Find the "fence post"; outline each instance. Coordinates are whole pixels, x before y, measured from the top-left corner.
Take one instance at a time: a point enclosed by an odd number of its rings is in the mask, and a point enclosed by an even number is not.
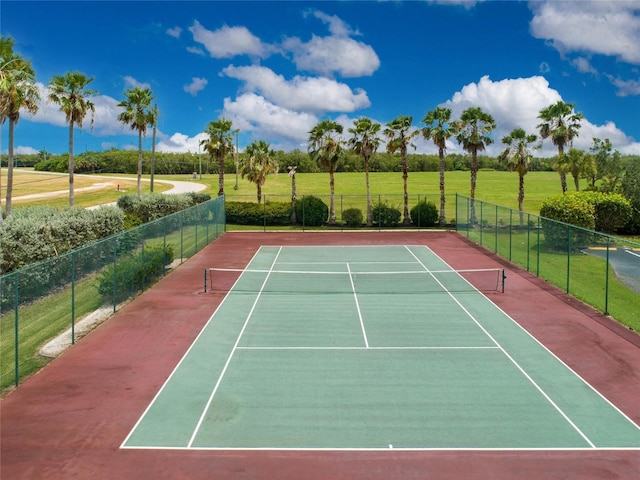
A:
[[[570,293],[570,270],[571,248],[571,235],[572,229],[569,225],[567,228],[568,230],[567,241],[568,239],[567,254],[567,280],[566,293]]]
[[[74,345],[75,343],[75,252],[72,251],[71,256],[71,344]]]
[[[539,276],[540,268],[540,239],[541,221],[540,217],[538,217],[537,226],[537,259],[536,272],[536,276]]]
[[[499,217],[498,210],[498,205],[496,205],[495,208],[495,234],[494,251],[497,255],[498,251],[498,244],[499,226],[498,215]]]
[[[609,265],[610,243],[610,237],[607,237],[606,263],[605,280],[605,305],[604,314],[608,316],[608,310],[609,288]]]
[[[17,387],[19,383],[19,357],[18,359],[19,351],[19,309],[19,284],[18,279],[20,274],[16,273],[14,276],[14,293],[15,291],[14,300],[14,352],[15,356],[14,360],[15,380],[15,386]]]

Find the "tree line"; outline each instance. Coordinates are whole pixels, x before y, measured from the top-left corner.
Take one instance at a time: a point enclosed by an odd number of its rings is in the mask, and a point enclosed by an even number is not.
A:
[[[270,173],[285,169],[292,178],[292,200],[295,204],[295,172],[322,170],[329,173],[330,206],[329,223],[335,222],[334,193],[336,171],[365,171],[367,199],[366,225],[371,225],[371,207],[369,185],[369,171],[401,171],[403,178],[403,224],[410,224],[407,184],[408,172],[435,168],[433,156],[409,155],[416,148],[413,140],[419,137],[431,142],[438,148],[437,166],[440,176],[440,225],[445,224],[445,171],[453,169],[468,169],[470,173],[470,221],[475,224],[475,193],[478,171],[487,165],[517,172],[519,176],[518,204],[521,212],[525,194],[524,179],[527,172],[544,165],[559,172],[562,193],[567,193],[567,173],[573,177],[576,190],[580,188],[579,179],[587,178],[589,188],[607,191],[618,191],[627,170],[619,152],[615,151],[609,140],[593,139],[593,146],[588,152],[572,149],[573,140],[578,137],[583,115],[575,111],[574,104],[559,101],[539,111],[537,133],[527,132],[518,126],[502,138],[504,149],[496,160],[481,155],[494,141],[491,134],[497,127],[494,118],[479,107],[470,107],[463,111],[458,119],[451,118],[451,110],[442,106],[428,111],[418,127],[413,125],[413,117],[402,115],[383,125],[366,117],[358,118],[344,136],[344,127],[331,119],[320,120],[309,132],[307,152],[275,152],[265,140],[257,140],[248,145],[241,156],[237,150],[237,131],[229,119],[219,118],[208,123],[204,129],[205,137],[200,143],[204,152],[204,168],[218,171],[218,195],[224,195],[224,174],[234,170],[256,185],[258,201],[261,197],[261,189]],[[31,63],[13,51],[14,41],[9,37],[0,37],[0,124],[9,121],[9,134],[6,215],[10,215],[14,160],[14,130],[22,110],[36,114],[41,100],[35,82],[35,75]],[[93,78],[79,72],[68,72],[63,75],[54,75],[48,84],[48,101],[59,105],[69,126],[69,148],[66,157],[46,158],[36,164],[37,168],[67,171],[69,176],[69,206],[74,205],[73,176],[77,166],[74,151],[74,126],[80,127],[89,113],[92,126],[95,107],[90,98],[98,92],[89,88]],[[152,128],[153,142],[148,164],[152,191],[154,174],[163,165],[171,164],[183,173],[184,167],[202,173],[203,161],[199,155],[197,169],[192,155],[182,155],[182,161],[167,162],[168,155],[155,152],[155,135],[159,111],[151,88],[134,87],[125,91],[123,100],[117,104],[122,110],[116,118],[139,134],[136,169],[140,196],[145,154],[141,140]],[[129,169],[131,164],[115,158],[125,154],[110,152],[86,152],[78,156],[82,171],[105,171],[105,167]],[[543,140],[550,140],[558,150],[557,158],[550,160],[536,159],[533,154]],[[446,155],[447,143],[456,141],[467,155]]]

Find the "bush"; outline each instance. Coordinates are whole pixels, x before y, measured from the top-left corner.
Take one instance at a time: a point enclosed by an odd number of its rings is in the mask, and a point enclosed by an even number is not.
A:
[[[309,195],[296,202],[296,213],[297,221],[306,226],[321,226],[327,221],[329,213],[329,208],[320,198],[310,195]]]
[[[433,203],[423,199],[415,206],[410,211],[410,216],[413,224],[418,227],[430,227],[435,225],[439,218],[437,207]]]
[[[267,202],[262,204],[247,202],[226,202],[225,206],[227,223],[241,225],[263,225],[278,226],[289,225],[291,222],[291,204],[288,202]]]
[[[116,207],[105,207],[95,210],[75,208],[61,210],[46,206],[17,208],[0,226],[0,273],[6,273],[18,269],[26,265],[59,255],[93,241],[110,236],[123,230],[124,226],[124,214]]]
[[[397,226],[401,218],[401,212],[399,208],[390,206],[386,201],[382,202],[378,202],[372,206],[372,211],[373,223],[379,226],[384,227]]]
[[[362,225],[363,221],[363,215],[360,209],[354,208],[350,208],[345,210],[342,214],[342,218],[345,224],[350,227],[358,227]]]
[[[150,193],[139,197],[134,194],[124,195],[118,198],[117,205],[126,213],[139,218],[144,224],[154,220],[188,208],[193,205],[193,197],[188,194],[165,195],[158,193]]]
[[[594,210],[595,230],[606,233],[615,233],[623,227],[629,219],[632,213],[631,203],[620,194],[591,191],[583,191],[581,192],[575,192],[571,194],[585,200],[594,206]]]
[[[569,248],[569,241],[572,250],[576,251],[589,244],[593,238],[593,234],[584,229],[595,230],[595,209],[593,204],[578,196],[570,194],[554,196],[543,201],[540,213],[542,220],[542,226],[547,244],[550,248],[559,249],[565,251]],[[571,233],[569,233],[571,226],[582,227],[571,229]]]
[[[172,262],[174,257],[174,248],[172,244],[159,244],[148,244],[137,252],[120,258],[116,263],[105,268],[98,277],[98,290],[107,302],[115,297],[118,301],[127,298],[131,292],[140,291],[163,275],[166,266]]]

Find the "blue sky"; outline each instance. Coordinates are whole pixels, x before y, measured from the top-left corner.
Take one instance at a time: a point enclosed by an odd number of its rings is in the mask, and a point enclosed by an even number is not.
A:
[[[363,115],[385,124],[399,115],[411,115],[417,128],[427,111],[441,105],[451,108],[455,119],[468,106],[478,106],[494,116],[497,123],[490,155],[502,150],[501,138],[517,126],[535,134],[539,110],[559,100],[572,103],[586,117],[574,147],[588,149],[594,137],[610,139],[615,149],[627,154],[640,154],[640,1],[428,1],[201,1],[189,2],[167,1],[0,1],[0,24],[2,35],[10,35],[16,42],[15,50],[32,62],[43,100],[47,97],[46,86],[53,75],[76,70],[95,78],[90,87],[98,91],[93,130],[88,117],[76,135],[75,152],[137,147],[136,133],[116,121],[124,91],[135,86],[150,87],[160,111],[157,150],[196,153],[208,122],[225,116],[240,130],[240,149],[255,140],[264,139],[275,149],[305,149],[309,130],[321,119],[332,118],[347,127]],[[42,101],[39,112],[33,117],[23,114],[14,134],[17,153],[67,152],[68,128],[56,105]],[[432,143],[416,141],[418,152],[437,153]],[[540,155],[553,155],[556,149],[546,140]],[[2,151],[7,150],[7,125],[2,126]],[[462,150],[453,140],[447,147],[451,154]],[[144,141],[144,149],[151,149],[151,134]]]

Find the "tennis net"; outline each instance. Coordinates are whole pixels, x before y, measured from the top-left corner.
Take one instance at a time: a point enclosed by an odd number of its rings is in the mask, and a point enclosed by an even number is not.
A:
[[[209,268],[204,273],[204,290],[211,292],[257,293],[304,294],[336,294],[343,293],[363,295],[368,294],[413,294],[463,292],[504,293],[506,275],[503,269],[496,268],[430,271],[426,270],[387,271],[318,271]]]

